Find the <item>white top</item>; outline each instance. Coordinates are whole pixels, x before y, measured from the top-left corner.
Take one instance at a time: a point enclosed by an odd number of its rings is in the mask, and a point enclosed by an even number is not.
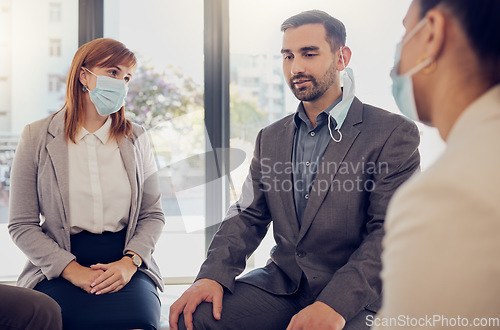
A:
[[[109,132],[112,118],[108,117],[104,125],[92,135],[84,127],[76,138],[76,145],[70,141],[68,145],[69,167],[69,194],[71,235],[85,230],[97,234],[107,231],[116,232],[127,226],[131,202],[131,191],[130,184],[121,156],[116,139],[109,139]]]
[[[474,328],[476,324],[482,325],[479,329],[498,329],[500,325],[500,95],[500,85],[497,85],[471,104],[458,119],[449,136],[445,152],[431,168],[413,177],[398,190],[390,204],[385,224],[386,234],[383,242],[384,250],[382,257],[383,306],[376,320],[368,325],[377,325],[371,329],[401,329],[413,323],[429,329],[441,329],[454,325],[466,329]]]

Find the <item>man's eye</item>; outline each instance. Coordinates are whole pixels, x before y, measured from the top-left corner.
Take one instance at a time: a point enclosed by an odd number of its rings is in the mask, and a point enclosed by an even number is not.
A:
[[[303,56],[308,57],[312,57],[317,56],[317,54],[311,53],[307,53]]]
[[[284,60],[288,60],[292,59],[292,56],[290,55],[284,55],[283,58]]]
[[[130,80],[130,76],[129,78],[128,76],[124,78],[124,79],[127,84]]]

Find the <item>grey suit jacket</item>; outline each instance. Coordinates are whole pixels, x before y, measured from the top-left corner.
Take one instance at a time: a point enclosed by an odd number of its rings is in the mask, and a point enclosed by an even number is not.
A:
[[[68,150],[64,135],[64,110],[25,127],[17,149],[12,167],[9,223],[8,227],[13,240],[29,259],[18,280],[18,285],[31,288],[46,278],[50,280],[59,277],[64,269],[75,257],[71,252],[70,240],[69,211],[69,175]],[[150,276],[159,288],[163,290],[163,282],[157,265],[152,257],[153,250],[164,225],[164,216],[161,206],[160,192],[156,175],[144,178],[144,156],[152,152],[147,135],[142,127],[134,125],[133,138],[124,138],[119,145],[120,152],[130,182],[132,197],[124,251],[131,250],[139,254],[143,261],[140,270]]]
[[[384,234],[383,225],[388,203],[395,190],[419,168],[420,157],[417,149],[419,145],[419,133],[415,124],[398,115],[363,104],[356,97],[341,130],[344,139],[339,143],[329,142],[315,179],[300,228],[295,212],[293,192],[292,149],[295,128],[293,114],[263,129],[258,135],[249,174],[238,202],[230,208],[210,246],[206,260],[203,264],[197,278],[208,278],[216,280],[229,290],[233,289],[235,279],[244,269],[246,260],[260,243],[272,221],[276,245],[271,252],[271,258],[266,266],[255,270],[238,279],[276,294],[291,294],[297,291],[303,272],[318,300],[328,304],[348,321],[365,307],[376,312],[380,304],[381,282],[379,276],[381,268],[381,241]]]

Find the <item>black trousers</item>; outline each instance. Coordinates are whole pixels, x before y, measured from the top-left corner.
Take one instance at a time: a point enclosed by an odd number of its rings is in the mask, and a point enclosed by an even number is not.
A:
[[[53,280],[45,280],[36,285],[35,289],[49,295],[61,306],[64,329],[158,329],[160,318],[160,301],[155,284],[152,279],[141,271],[137,271],[127,285],[118,292],[99,295],[89,294],[85,291],[75,286],[61,277]],[[117,233],[106,232],[98,235],[87,232],[82,232],[71,237],[71,251],[77,258],[77,262],[84,266],[88,266],[98,263],[108,263],[116,261],[122,258],[125,239],[125,229]]]
[[[307,283],[302,282],[298,292],[292,295],[277,295],[267,292],[252,285],[236,281],[233,293],[225,292],[223,299],[223,307],[221,316],[221,320],[217,321],[213,316],[213,310],[212,303],[203,302],[197,308],[193,316],[193,324],[195,330],[207,329],[230,330],[228,329],[241,330],[275,330],[286,329],[292,317],[301,310],[314,302],[315,298],[310,293],[308,289]],[[368,330],[369,328],[366,323],[366,316],[375,314],[372,312],[364,310],[347,323],[344,329],[351,330]],[[186,329],[183,316],[181,313],[178,324],[179,329]]]

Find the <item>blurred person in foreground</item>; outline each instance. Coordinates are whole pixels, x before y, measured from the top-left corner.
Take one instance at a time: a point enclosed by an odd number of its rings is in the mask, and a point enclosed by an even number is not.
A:
[[[209,247],[207,259],[203,264],[195,282],[170,308],[170,328],[219,329],[367,329],[365,318],[379,310],[381,283],[379,278],[381,245],[386,208],[394,191],[419,168],[419,134],[416,125],[402,116],[362,103],[355,95],[354,74],[349,66],[351,51],[346,45],[346,32],[343,23],[323,11],[312,10],[291,17],[282,24],[283,38],[282,50],[284,75],[292,91],[300,102],[296,112],[261,130],[258,135],[249,175],[243,187],[239,201],[231,207]],[[244,270],[246,261],[265,236],[271,221],[276,245],[266,266],[234,279]]]
[[[30,289],[18,287],[11,285],[0,284],[0,329],[47,330],[62,330],[62,319],[60,306],[50,297],[40,292]]]
[[[459,326],[472,328],[474,320],[495,317],[496,321],[480,328],[500,328],[500,170],[500,0],[413,0],[403,21],[406,33],[397,49],[396,62],[392,74],[394,96],[401,110],[411,118],[436,127],[447,144],[446,150],[432,167],[408,181],[395,195],[390,204],[386,225],[386,236],[383,242],[383,306],[376,320],[366,320],[377,329],[400,329],[412,322],[419,328],[438,329]]]
[[[145,129],[125,118],[124,105],[129,83],[135,71],[137,57],[124,45],[116,40],[101,38],[86,43],[77,50],[68,74],[65,106],[59,112],[26,126],[16,151],[12,167],[10,211],[8,228],[15,243],[30,259],[18,279],[18,285],[42,292],[50,296],[60,305],[65,329],[159,329],[160,302],[156,288],[163,288],[162,277],[152,255],[164,223],[157,177],[157,171],[151,146]]]

